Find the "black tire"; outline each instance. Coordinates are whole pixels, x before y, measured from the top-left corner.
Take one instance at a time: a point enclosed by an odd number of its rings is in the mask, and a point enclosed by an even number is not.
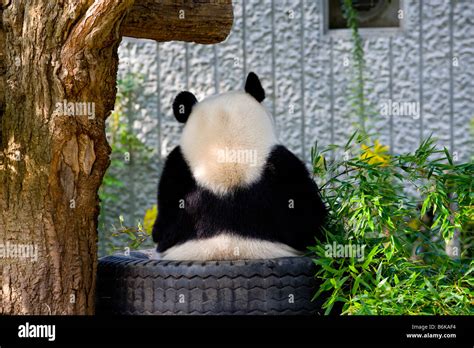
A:
[[[119,255],[108,256],[99,260],[97,310],[97,314],[168,315],[182,314],[213,315],[235,314],[242,315],[321,314],[321,301],[311,301],[319,286],[314,277],[316,271],[315,266],[311,259],[306,257],[291,257],[266,260],[218,261],[199,262],[151,260],[146,255],[135,252],[129,256]]]

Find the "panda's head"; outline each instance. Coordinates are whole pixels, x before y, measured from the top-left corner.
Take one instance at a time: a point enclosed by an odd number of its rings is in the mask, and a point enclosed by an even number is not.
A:
[[[209,97],[198,103],[196,97],[190,92],[181,92],[175,99],[173,105],[174,115],[178,121],[185,124],[180,145],[185,158],[197,183],[203,187],[219,195],[225,195],[234,191],[240,187],[245,187],[259,180],[263,171],[268,156],[277,141],[272,117],[261,103],[265,97],[265,93],[257,75],[251,72],[247,77],[244,90],[229,92]]]

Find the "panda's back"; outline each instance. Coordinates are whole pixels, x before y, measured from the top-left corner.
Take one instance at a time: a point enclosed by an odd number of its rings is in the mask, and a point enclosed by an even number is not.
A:
[[[250,184],[235,187],[223,193],[217,192],[198,183],[191,167],[186,160],[179,146],[172,151],[165,165],[158,195],[159,213],[153,234],[163,258],[172,259],[206,260],[213,259],[244,259],[294,256],[299,254],[314,242],[314,237],[320,233],[320,227],[326,213],[325,208],[319,197],[318,190],[302,162],[282,145],[275,145],[270,150],[259,177]]]

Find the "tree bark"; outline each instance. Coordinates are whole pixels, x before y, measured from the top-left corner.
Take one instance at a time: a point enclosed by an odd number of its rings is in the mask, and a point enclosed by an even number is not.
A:
[[[131,37],[152,39],[158,41],[170,41],[174,40],[195,42],[205,44],[211,44],[220,42],[225,40],[232,27],[233,21],[233,9],[231,0],[187,1],[165,0],[136,0],[134,5],[127,16],[122,26],[122,35]]]
[[[232,24],[232,8],[229,0],[186,1],[179,6],[168,0],[137,0],[134,7],[134,0],[6,0],[0,10],[0,314],[94,314],[95,281],[97,262],[97,223],[99,211],[98,190],[109,163],[110,148],[105,137],[105,121],[114,106],[118,63],[117,49],[122,35],[122,23],[131,9],[134,13],[127,21],[123,34],[163,41],[172,39],[210,43],[225,39]],[[184,19],[178,16],[184,8]]]
[[[110,148],[105,137],[105,120],[114,105],[118,61],[117,50],[120,39],[120,25],[133,4],[133,0],[120,0],[83,1],[15,0],[3,12],[4,47],[0,48],[4,53],[5,81],[6,85],[4,111],[1,117],[0,178],[0,314],[93,314],[95,289],[98,200],[98,190],[109,161]],[[94,108],[95,114],[79,110],[78,104],[72,109],[61,110],[64,103],[88,103],[89,111]],[[23,256],[39,252],[37,261],[12,254],[15,247],[25,246]]]

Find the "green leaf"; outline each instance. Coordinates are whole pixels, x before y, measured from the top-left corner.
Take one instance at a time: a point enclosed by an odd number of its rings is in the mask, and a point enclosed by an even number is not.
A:
[[[453,166],[453,160],[447,148],[445,146],[444,148],[444,152],[446,155],[446,157],[450,165]]]
[[[397,285],[401,282],[400,281],[397,275],[395,273],[394,275],[394,281],[395,285]]]
[[[377,266],[376,277],[376,282],[379,282],[381,277],[382,269],[383,262],[380,262],[378,268]]]
[[[352,295],[354,296],[356,293],[359,287],[360,282],[361,280],[361,276],[363,275],[359,274],[356,278],[353,285],[351,292]]]
[[[383,279],[378,283],[377,287],[380,288],[384,286],[388,279],[388,277],[387,277]]]
[[[351,144],[355,136],[357,135],[358,131],[357,129],[350,137],[346,143],[344,147],[345,149],[349,149],[350,147],[349,145]]]
[[[376,244],[369,253],[365,259],[365,260],[362,266],[363,269],[366,269],[370,263],[371,263],[374,256],[377,252],[379,248],[378,244],[377,246]]]
[[[349,264],[349,269],[355,273],[357,274],[358,272],[359,274],[358,270],[354,267],[355,266],[351,264],[350,266]]]

